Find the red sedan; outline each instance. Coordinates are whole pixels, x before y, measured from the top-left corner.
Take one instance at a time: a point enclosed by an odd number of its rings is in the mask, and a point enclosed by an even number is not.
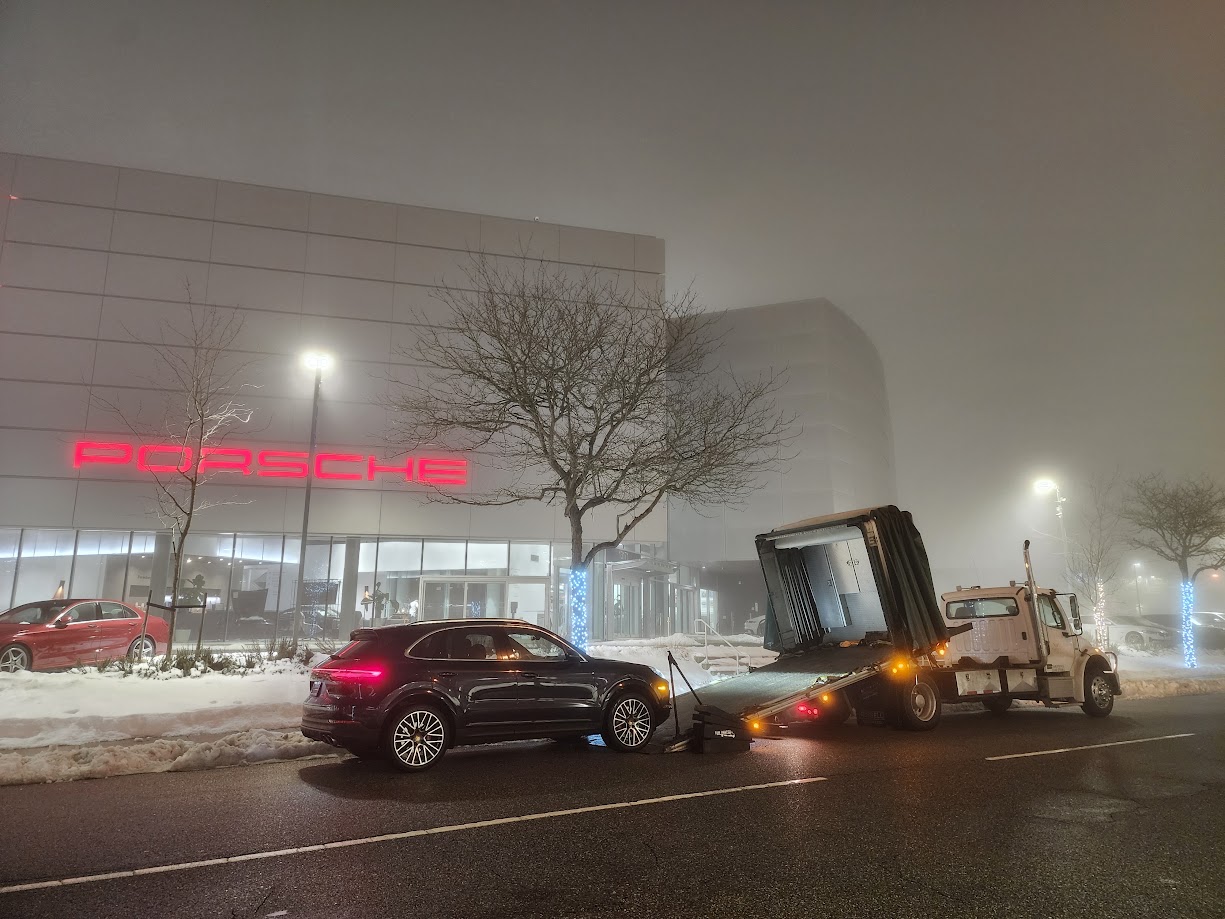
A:
[[[167,622],[121,602],[110,600],[62,599],[37,601],[20,605],[0,615],[0,673],[24,670],[51,670],[141,654],[146,658],[166,649],[170,631]],[[142,647],[142,627],[147,617],[147,625]]]

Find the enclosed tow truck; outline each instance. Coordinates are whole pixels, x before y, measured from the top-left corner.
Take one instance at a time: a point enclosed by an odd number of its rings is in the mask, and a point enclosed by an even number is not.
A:
[[[1083,637],[1076,596],[1037,587],[1025,542],[1026,582],[1002,587],[959,588],[937,600],[923,543],[909,513],[887,506],[801,521],[758,536],[756,542],[769,597],[765,645],[781,654],[775,666],[704,689],[714,704],[739,712],[756,734],[841,723],[854,713],[859,723],[886,724],[913,730],[930,730],[938,724],[944,703],[979,702],[993,711],[1004,711],[1016,700],[1033,700],[1047,706],[1078,704],[1090,716],[1108,716],[1121,689],[1113,660]]]

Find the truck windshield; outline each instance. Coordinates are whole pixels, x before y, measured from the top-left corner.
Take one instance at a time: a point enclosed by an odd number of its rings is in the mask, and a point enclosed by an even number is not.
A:
[[[1007,597],[1005,598],[974,598],[952,601],[947,604],[946,611],[947,618],[951,620],[962,620],[995,617],[1015,616],[1020,614],[1015,598]]]

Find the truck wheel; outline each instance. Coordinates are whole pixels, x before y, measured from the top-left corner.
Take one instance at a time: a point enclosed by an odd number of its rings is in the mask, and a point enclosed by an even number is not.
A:
[[[1086,669],[1084,691],[1085,700],[1081,705],[1083,712],[1092,717],[1106,717],[1111,713],[1114,703],[1114,694],[1109,682],[1099,665]]]
[[[996,696],[980,700],[983,707],[994,714],[1002,714],[1012,707],[1014,701],[1011,697],[1003,696]]]
[[[941,716],[942,708],[938,690],[933,681],[926,675],[917,676],[915,683],[901,688],[900,694],[899,717],[900,726],[908,730],[919,731],[931,730],[938,724]]]

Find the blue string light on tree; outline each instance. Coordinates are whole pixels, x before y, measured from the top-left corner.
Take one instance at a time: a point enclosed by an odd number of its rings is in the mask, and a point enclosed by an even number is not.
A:
[[[572,644],[585,654],[587,652],[588,638],[588,583],[589,575],[588,568],[570,568],[569,585],[571,616],[571,624],[570,639]]]
[[[1194,587],[1192,581],[1184,581],[1181,585],[1181,620],[1183,649],[1185,666],[1189,669],[1197,669],[1197,662],[1195,640],[1191,615],[1194,608]]]

